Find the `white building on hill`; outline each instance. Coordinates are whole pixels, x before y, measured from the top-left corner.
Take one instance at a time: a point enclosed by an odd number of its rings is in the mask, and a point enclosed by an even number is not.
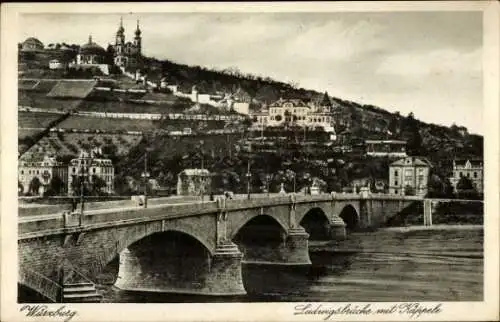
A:
[[[81,46],[74,62],[69,65],[69,67],[79,69],[87,69],[96,68],[100,70],[104,75],[109,75],[109,66],[105,63],[106,51],[103,47],[92,41],[92,36],[89,36],[89,39],[87,43]]]
[[[111,160],[109,159],[95,158],[93,153],[89,153],[81,152],[80,157],[71,160],[68,167],[68,194],[72,196],[76,194],[74,181],[80,178],[85,177],[85,182],[89,183],[91,187],[96,181],[98,176],[103,182],[103,186],[100,191],[110,194],[114,192],[114,168]]]
[[[259,128],[283,126],[294,126],[305,127],[309,129],[314,129],[321,128],[335,136],[334,122],[334,118],[330,110],[330,106],[324,105],[307,104],[299,99],[280,99],[270,105],[268,109],[262,110],[257,112],[249,113],[253,121],[253,126]]]

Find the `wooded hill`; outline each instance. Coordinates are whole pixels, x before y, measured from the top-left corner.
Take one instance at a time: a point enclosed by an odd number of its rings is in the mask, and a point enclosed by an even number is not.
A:
[[[374,105],[365,105],[335,97],[329,96],[337,119],[344,119],[344,124],[336,124],[336,130],[340,137],[348,142],[354,140],[377,139],[403,139],[408,141],[408,151],[415,155],[425,155],[433,159],[476,156],[481,158],[483,154],[483,136],[468,133],[466,127],[454,125],[450,127],[425,122],[418,120],[418,116],[411,113],[406,116],[390,112]],[[158,80],[163,77],[171,84],[177,84],[182,88],[189,89],[195,85],[200,93],[207,93],[214,94],[218,92],[231,93],[242,92],[250,97],[252,109],[258,109],[264,104],[268,104],[280,98],[297,98],[307,102],[323,100],[324,93],[299,87],[295,84],[282,82],[260,75],[245,74],[236,69],[214,70],[198,66],[190,66],[166,60],[161,61],[154,58],[144,58],[145,67],[144,71],[151,80]]]

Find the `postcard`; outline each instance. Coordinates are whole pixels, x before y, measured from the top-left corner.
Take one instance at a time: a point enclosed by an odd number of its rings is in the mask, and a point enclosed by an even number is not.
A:
[[[498,320],[499,182],[499,4],[493,1],[461,2],[367,2],[116,3],[2,4],[2,146],[2,271],[2,321],[444,321]]]

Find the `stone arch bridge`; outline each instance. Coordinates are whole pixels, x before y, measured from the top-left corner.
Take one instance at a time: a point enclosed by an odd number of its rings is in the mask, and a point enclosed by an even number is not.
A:
[[[245,294],[241,271],[242,262],[276,265],[309,265],[308,239],[345,239],[347,230],[379,227],[413,203],[423,202],[421,198],[389,195],[326,194],[311,196],[293,195],[230,200],[222,199],[211,202],[195,202],[184,204],[150,204],[148,208],[126,207],[86,211],[83,215],[79,213],[59,213],[19,217],[18,229],[19,284],[32,290],[55,302],[81,302],[99,300],[93,281],[106,265],[119,256],[120,265],[116,286],[126,290],[168,292],[215,295]]]

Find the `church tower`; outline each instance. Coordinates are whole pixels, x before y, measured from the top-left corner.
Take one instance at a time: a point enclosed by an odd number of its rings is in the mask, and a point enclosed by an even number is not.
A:
[[[125,35],[124,33],[123,20],[121,16],[120,21],[120,25],[118,30],[116,34],[116,40],[115,44],[118,48],[118,46],[123,46],[125,43]]]
[[[126,61],[124,56],[125,48],[125,37],[122,16],[120,19],[120,25],[116,34],[116,39],[114,49],[114,63],[118,66],[122,67],[126,65]]]
[[[141,55],[142,45],[141,31],[139,27],[139,20],[137,20],[137,27],[135,31],[134,43],[135,49],[136,47],[137,55],[139,56]]]

